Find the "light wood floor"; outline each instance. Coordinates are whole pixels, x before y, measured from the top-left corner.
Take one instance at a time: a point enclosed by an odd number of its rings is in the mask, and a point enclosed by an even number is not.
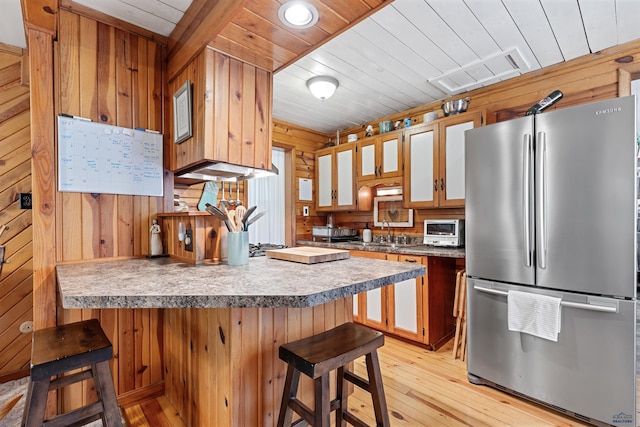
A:
[[[387,337],[384,346],[379,352],[385,390],[392,427],[409,426],[519,426],[588,426],[580,422],[526,401],[487,387],[473,385],[467,382],[465,363],[452,358],[452,341],[435,353],[392,338]],[[165,396],[161,398],[124,409],[130,427],[180,427],[184,425]],[[369,395],[356,387],[356,391],[349,399],[349,409],[371,425],[375,425]],[[356,361],[356,372],[366,377],[364,359]]]

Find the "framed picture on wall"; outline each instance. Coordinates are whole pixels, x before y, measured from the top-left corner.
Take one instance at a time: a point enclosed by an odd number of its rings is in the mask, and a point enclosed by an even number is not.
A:
[[[395,195],[393,196],[380,196],[374,198],[374,226],[382,226],[384,221],[388,221],[390,227],[413,227],[413,209],[407,209],[402,207],[402,195]]]
[[[173,94],[174,122],[174,142],[177,144],[182,142],[192,137],[192,108],[191,85],[190,80],[188,80]]]

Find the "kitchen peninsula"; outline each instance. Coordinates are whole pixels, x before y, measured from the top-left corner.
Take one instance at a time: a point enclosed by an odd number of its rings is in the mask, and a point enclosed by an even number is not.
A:
[[[260,257],[251,259],[247,266],[207,265],[196,266],[167,258],[153,259],[132,259],[58,264],[57,274],[61,305],[65,308],[164,308],[164,336],[157,338],[163,340],[164,352],[165,392],[186,424],[192,426],[254,426],[272,424],[277,416],[284,380],[285,364],[278,359],[278,347],[283,343],[315,334],[353,319],[351,295],[424,275],[425,266],[353,257],[345,260],[308,265]],[[311,390],[311,382],[301,384],[301,391],[307,395]]]

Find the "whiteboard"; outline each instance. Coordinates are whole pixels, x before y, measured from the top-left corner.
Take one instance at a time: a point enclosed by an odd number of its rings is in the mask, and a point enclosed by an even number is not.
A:
[[[62,192],[78,192],[154,196],[163,196],[163,138],[162,134],[92,122],[85,119],[62,116],[58,116],[58,190]]]

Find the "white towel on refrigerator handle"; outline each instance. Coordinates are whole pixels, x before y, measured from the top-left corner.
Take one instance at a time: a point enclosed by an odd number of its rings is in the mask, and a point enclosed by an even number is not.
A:
[[[519,291],[509,290],[508,295],[508,330],[513,331],[520,332],[529,334],[552,341],[557,342],[561,327],[561,298]]]

